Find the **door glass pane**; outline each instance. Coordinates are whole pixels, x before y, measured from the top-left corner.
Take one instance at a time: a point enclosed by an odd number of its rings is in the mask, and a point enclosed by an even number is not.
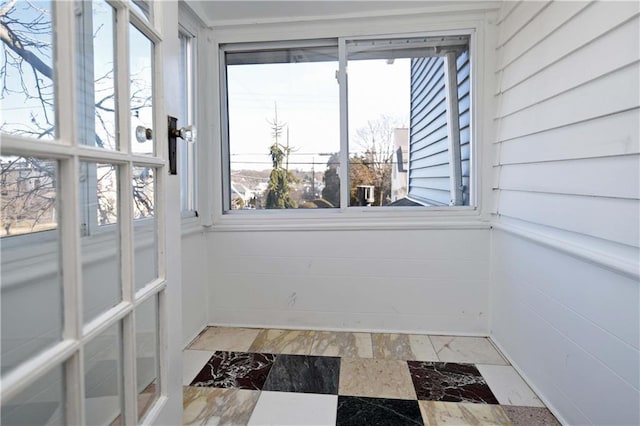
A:
[[[138,409],[138,420],[142,419],[159,395],[158,376],[159,378],[158,347],[158,296],[155,295],[143,303],[135,310],[136,324],[136,346]]]
[[[119,322],[109,328],[86,345],[84,355],[85,381],[85,397],[86,425],[107,425],[119,418],[122,410],[122,353],[121,338],[121,323]]]
[[[156,169],[144,167],[133,167],[133,183],[134,253],[135,287],[137,291],[158,277],[157,244],[157,224],[155,206],[155,177]]]
[[[109,164],[82,162],[80,168],[81,208],[81,214],[83,218],[81,243],[83,292],[84,322],[88,323],[101,313],[116,305],[121,301],[120,256],[118,218],[118,166]]]
[[[85,101],[92,104],[87,105],[87,119],[94,115],[95,132],[82,141],[87,144],[110,149],[117,149],[116,114],[115,107],[116,101],[115,79],[114,40],[115,12],[113,8],[103,1],[92,2],[92,21],[90,38],[86,43],[92,43],[93,49],[93,71],[89,77],[91,78],[87,85],[89,87],[93,86],[93,98]]]
[[[1,119],[0,132],[38,139],[54,139],[56,135],[55,108],[56,101],[53,80],[54,68],[52,1],[17,1],[1,15],[2,29],[2,55],[0,55],[0,103]],[[3,1],[2,8],[9,4]]]
[[[57,366],[50,372],[46,374],[10,400],[3,403],[1,410],[1,417],[0,424],[5,425],[47,425],[49,426],[65,424],[64,400],[64,370],[63,366]]]
[[[180,113],[178,126],[181,127],[194,124],[194,88],[193,69],[194,65],[193,46],[193,37],[187,34],[180,33],[179,37],[180,47],[180,67],[179,71],[180,93]],[[178,171],[180,178],[180,190],[181,212],[192,212],[196,209],[195,204],[195,192],[196,188],[195,179],[196,168],[195,155],[195,147],[193,142],[189,142],[179,138],[178,141]]]
[[[0,156],[0,163],[0,237],[1,263],[0,267],[1,333],[1,360],[2,374],[62,339],[63,320],[62,307],[62,285],[60,255],[60,239],[57,221],[57,161],[28,157]]]
[[[153,135],[145,135],[145,129],[153,129],[153,65],[153,43],[134,26],[130,24],[130,103],[132,134],[132,152],[140,154],[154,154]]]

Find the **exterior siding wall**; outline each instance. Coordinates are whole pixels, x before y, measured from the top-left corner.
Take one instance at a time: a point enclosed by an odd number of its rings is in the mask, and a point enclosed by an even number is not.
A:
[[[570,424],[640,424],[639,290],[637,273],[640,239],[640,152],[639,143],[640,115],[640,37],[639,4],[635,2],[505,2],[499,20],[496,157],[494,164],[494,224],[492,251],[493,273],[491,335],[561,419]],[[630,268],[615,269],[610,264],[625,264]],[[576,252],[591,254],[587,260]]]
[[[447,118],[447,109],[445,79],[445,61],[443,57],[413,58],[411,66],[411,115],[409,159],[409,198],[435,205],[447,205],[451,202]],[[464,52],[457,59],[457,74],[459,105],[459,116],[463,185],[465,185],[464,204],[468,204],[470,152],[470,71],[469,52]]]

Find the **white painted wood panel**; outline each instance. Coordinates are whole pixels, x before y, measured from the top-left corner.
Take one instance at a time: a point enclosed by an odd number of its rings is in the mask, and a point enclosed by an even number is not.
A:
[[[640,400],[637,387],[638,345],[638,285],[635,281],[591,264],[500,231],[493,231],[492,255],[503,260],[494,266],[494,287],[492,291],[492,336],[524,374],[531,384],[566,422],[572,424],[637,424]]]
[[[549,1],[525,1],[512,11],[509,17],[509,19],[504,21],[501,27],[501,30],[498,41],[498,46],[502,46],[516,34],[542,11],[552,3]]]
[[[345,231],[326,232],[228,232],[211,234],[210,245],[212,273],[208,280],[209,322],[240,325],[259,324],[266,326],[306,327],[363,330],[371,329],[404,330],[462,333],[465,326],[470,333],[482,333],[487,324],[489,273],[489,260],[487,249],[489,230],[458,231],[454,230],[420,231]]]
[[[500,174],[500,188],[508,190],[518,190],[606,197],[620,197],[634,199],[640,199],[640,156],[636,154],[627,156],[547,162],[541,163],[515,164],[502,166]]]
[[[640,137],[637,129],[640,129],[640,108],[620,113],[606,116],[560,128],[554,129],[531,135],[509,140],[500,144],[500,162],[503,164],[598,157],[640,153]]]
[[[498,16],[498,23],[500,23],[506,19],[514,10],[517,7],[522,3],[525,3],[521,0],[519,1],[505,1],[501,3],[501,5]]]
[[[566,92],[546,101],[517,112],[501,119],[498,139],[502,141],[606,115],[611,114],[638,107],[640,103],[640,68],[637,62],[632,65],[609,74],[603,77]]]
[[[524,82],[503,93],[500,116],[505,116],[537,103],[605,75],[639,60],[640,56],[640,18],[636,17],[560,60],[551,67],[544,69]]]
[[[502,56],[500,69],[509,64],[522,55],[557,29],[583,9],[589,5],[589,2],[579,1],[553,1],[550,5],[542,10],[535,18],[519,31],[506,43],[501,47],[500,52]]]
[[[203,328],[207,322],[208,301],[207,297],[209,290],[207,279],[207,267],[210,263],[207,249],[206,236],[201,232],[191,234],[182,236],[182,301],[183,323],[182,339],[183,347],[187,345]]]
[[[633,200],[611,198],[591,197],[502,190],[500,196],[499,214],[503,214],[507,216],[592,236],[636,247],[640,246],[640,202]]]
[[[639,12],[640,6],[639,2],[596,2],[571,19],[551,35],[536,45],[504,69],[502,79],[502,91],[510,88],[557,61],[571,52],[588,43],[629,19]]]

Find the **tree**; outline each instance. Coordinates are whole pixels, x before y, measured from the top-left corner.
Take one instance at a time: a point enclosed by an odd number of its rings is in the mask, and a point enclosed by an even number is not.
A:
[[[339,153],[333,153],[330,157],[327,163],[327,168],[324,174],[324,182],[325,186],[322,191],[322,198],[329,202],[335,207],[340,207],[340,195],[339,191],[340,183],[338,172],[339,158]]]
[[[290,192],[290,185],[298,181],[294,174],[288,170],[288,157],[292,150],[288,141],[286,146],[279,143],[279,139],[286,124],[279,122],[277,115],[277,106],[276,106],[274,119],[270,123],[272,127],[272,135],[274,142],[270,148],[270,153],[272,160],[273,168],[270,175],[267,189],[266,204],[267,209],[297,208],[297,204],[292,198]]]
[[[391,179],[393,160],[393,136],[395,128],[401,127],[396,119],[382,114],[378,119],[367,121],[367,125],[357,130],[353,141],[360,146],[362,154],[360,157],[361,162],[368,167],[371,173],[371,183],[365,183],[375,186],[375,203],[381,206],[385,204],[391,195]],[[351,185],[353,191],[354,187],[354,183],[352,180]]]
[[[53,52],[53,29],[51,11],[35,2],[11,0],[0,3],[0,38],[2,45],[0,56],[0,100],[3,104],[4,119],[0,126],[0,132],[38,139],[52,139],[55,135],[55,122]],[[49,212],[55,211],[55,186],[41,184],[55,181],[55,167],[47,167],[47,162],[41,159],[5,156],[2,166],[2,219],[5,232],[9,232],[16,221],[10,217],[30,218],[32,231],[45,220],[55,223]],[[113,68],[111,63],[111,69],[88,79],[93,85],[95,104],[92,109],[95,116],[95,125],[92,132],[85,137],[87,141],[93,140],[97,147],[115,148],[115,120]],[[104,170],[97,170],[97,198],[98,220],[100,224],[113,223],[116,213],[112,186],[115,174],[111,165],[95,165]],[[153,213],[152,178],[149,173],[134,176],[134,201],[137,217],[143,217]],[[151,107],[151,89],[149,80],[141,77],[143,71],[131,73],[131,113],[137,116],[143,109]],[[23,172],[25,163],[31,167],[30,181],[39,181],[41,185],[10,185],[11,180]],[[95,39],[104,33],[103,26],[97,25],[89,36]],[[93,57],[79,57],[79,61],[91,61]],[[111,7],[104,3],[104,7],[110,13]],[[38,203],[32,200],[48,201]]]

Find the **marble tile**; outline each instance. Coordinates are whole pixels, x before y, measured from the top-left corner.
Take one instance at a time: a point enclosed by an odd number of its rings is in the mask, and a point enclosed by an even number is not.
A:
[[[183,396],[183,425],[236,425],[247,424],[260,395],[260,391],[239,389],[226,389],[191,387],[184,387]]]
[[[439,361],[428,336],[424,335],[388,334],[372,334],[372,340],[373,354],[374,358],[385,359],[411,360],[432,361]]]
[[[338,397],[334,395],[322,395],[298,393],[263,391],[249,420],[248,425],[293,425],[297,426],[310,425],[316,426],[323,425],[335,425],[337,402]]]
[[[271,370],[263,388],[264,391],[272,391],[295,392],[321,394],[338,394],[338,383],[340,367],[340,358],[333,357],[279,354]]]
[[[425,425],[511,425],[510,420],[499,405],[461,403],[430,401],[419,401],[420,410]]]
[[[505,405],[544,407],[544,405],[512,366],[483,365],[476,365],[476,366],[493,392],[500,404]]]
[[[231,327],[207,327],[191,344],[188,348],[193,350],[230,351],[247,351],[262,329],[239,328]]]
[[[416,399],[416,395],[406,362],[397,360],[363,359],[342,358],[341,362],[339,384],[339,395],[385,398]]]
[[[270,354],[217,351],[199,372],[190,385],[201,387],[235,388],[261,390],[273,365],[276,355]]]
[[[440,361],[445,362],[471,363],[499,365],[508,365],[508,363],[495,348],[487,338],[479,337],[443,336],[430,336],[431,341],[438,357]]]
[[[513,425],[518,426],[560,426],[560,424],[550,411],[548,409],[539,407],[501,406],[511,421]]]
[[[312,331],[278,330],[269,329],[267,330],[261,330],[250,347],[248,352],[257,352],[279,354],[291,354],[308,355],[316,333]]]
[[[310,355],[328,356],[336,356],[348,358],[373,358],[372,349],[371,335],[367,333],[331,332],[317,332],[311,348]]]
[[[339,396],[336,424],[337,426],[384,425],[392,426],[401,425],[423,425],[419,406],[417,401],[413,400],[370,398],[343,396]]]
[[[407,361],[408,366],[418,399],[422,400],[478,403],[499,404],[480,373],[474,365],[468,364],[445,363],[435,362]]]
[[[213,355],[215,351],[191,350],[183,350],[183,385],[187,386],[193,381],[194,377],[198,374]]]

